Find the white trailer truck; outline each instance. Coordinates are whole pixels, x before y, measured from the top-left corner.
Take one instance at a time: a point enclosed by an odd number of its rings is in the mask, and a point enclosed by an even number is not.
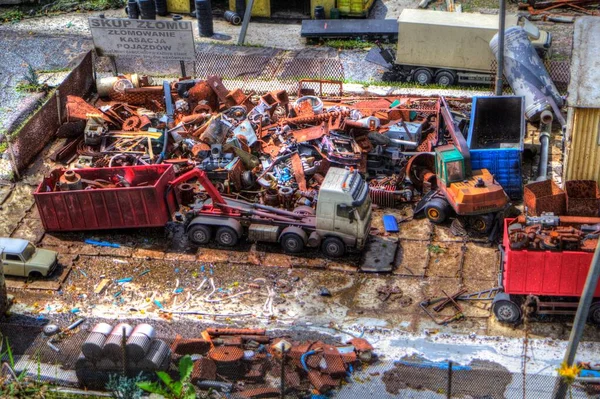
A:
[[[498,32],[499,16],[474,13],[463,13],[410,9],[404,9],[398,20],[398,40],[396,53],[386,48],[374,49],[367,55],[368,60],[384,66],[389,69],[383,76],[383,81],[413,81],[423,84],[435,83],[446,86],[462,83],[471,83],[484,84],[490,82],[495,58],[489,46],[490,40]],[[506,15],[506,28],[514,26],[522,26],[528,34],[534,46],[543,58],[549,56],[552,39],[550,33],[540,30],[527,20],[516,15]]]

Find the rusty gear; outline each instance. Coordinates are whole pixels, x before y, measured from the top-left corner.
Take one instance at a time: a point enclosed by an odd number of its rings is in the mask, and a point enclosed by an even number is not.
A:
[[[127,131],[133,131],[139,128],[141,124],[141,119],[137,116],[132,116],[130,117],[125,119],[125,120],[122,126],[122,130]]]

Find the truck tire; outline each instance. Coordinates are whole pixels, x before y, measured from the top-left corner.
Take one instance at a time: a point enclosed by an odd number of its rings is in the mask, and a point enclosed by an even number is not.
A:
[[[442,223],[446,220],[448,211],[448,203],[440,198],[433,198],[426,204],[424,208],[425,214],[429,220],[433,223],[438,224]]]
[[[455,76],[452,72],[443,70],[437,73],[435,77],[435,83],[445,87],[454,85],[454,84],[456,80]]]
[[[29,278],[32,279],[39,279],[43,277],[43,274],[41,272],[37,271],[31,271],[28,275]]]
[[[492,309],[494,314],[496,318],[500,323],[511,324],[516,324],[520,321],[521,317],[521,309],[514,301],[502,299],[493,303]]]
[[[597,326],[600,326],[600,302],[594,302],[590,307],[588,318],[589,322]]]
[[[426,68],[418,68],[413,74],[413,81],[421,85],[426,85],[431,83],[433,78],[433,74],[431,70]]]
[[[191,227],[188,233],[188,238],[193,244],[198,245],[205,245],[209,243],[211,239],[212,235],[212,230],[210,226],[198,224]]]
[[[219,228],[216,232],[215,237],[215,241],[220,245],[228,247],[232,247],[236,245],[238,241],[238,236],[235,230],[229,227],[224,226]]]
[[[345,253],[345,245],[342,240],[336,237],[327,237],[323,242],[321,248],[322,252],[327,256],[333,258],[337,258],[342,257]]]
[[[281,241],[281,245],[285,252],[292,253],[299,253],[303,251],[304,247],[304,241],[301,237],[296,234],[291,233],[287,233],[282,237]]]
[[[468,222],[470,228],[477,233],[482,234],[486,234],[491,230],[494,219],[494,215],[490,214],[486,214],[482,215],[477,215],[469,217]]]

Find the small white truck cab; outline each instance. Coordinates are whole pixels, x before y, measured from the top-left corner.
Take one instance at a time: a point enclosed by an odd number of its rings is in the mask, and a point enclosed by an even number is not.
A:
[[[316,231],[323,239],[323,251],[330,255],[335,252],[333,246],[341,240],[346,246],[353,247],[359,250],[363,249],[370,231],[372,214],[371,205],[371,200],[368,194],[368,185],[357,170],[331,167],[328,172],[320,188],[317,202],[316,217]]]

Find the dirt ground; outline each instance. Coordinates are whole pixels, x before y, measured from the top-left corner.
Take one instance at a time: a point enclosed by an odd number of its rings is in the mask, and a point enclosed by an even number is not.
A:
[[[416,334],[428,331],[490,335],[522,336],[524,329],[499,325],[490,317],[489,302],[463,304],[464,319],[444,326],[437,325],[418,305],[421,301],[465,288],[469,292],[491,289],[497,285],[499,256],[496,248],[476,240],[465,241],[452,235],[447,226],[434,226],[427,221],[412,219],[411,205],[395,209],[377,209],[372,224],[381,234],[398,239],[400,248],[394,271],[389,274],[366,274],[358,271],[359,255],[351,255],[339,260],[324,259],[315,249],[299,257],[287,256],[275,245],[244,243],[233,249],[214,247],[195,248],[178,232],[168,238],[163,229],[77,233],[44,233],[32,193],[44,174],[58,166],[47,160],[47,155],[60,145],[59,139],[45,150],[19,183],[15,185],[0,210],[0,235],[26,238],[42,247],[59,251],[62,269],[44,283],[9,277],[7,284],[16,301],[12,311],[19,314],[49,316],[66,313],[72,317],[144,318],[160,320],[184,320],[251,323],[273,326],[307,323],[314,325],[350,325],[364,322],[366,326],[378,319],[385,326]],[[532,323],[529,330],[530,336],[565,338],[569,331],[562,320]],[[400,222],[400,233],[383,233],[382,214],[394,214]],[[120,248],[100,247],[84,243],[85,238],[118,244]],[[392,289],[396,292],[385,300],[380,296],[381,289]],[[455,310],[448,308],[435,317],[442,319],[453,315]],[[94,292],[105,278],[109,283],[101,293]],[[273,309],[264,306],[270,294],[273,299]],[[589,339],[599,339],[590,328]],[[128,278],[132,281],[119,284],[119,280]]]

